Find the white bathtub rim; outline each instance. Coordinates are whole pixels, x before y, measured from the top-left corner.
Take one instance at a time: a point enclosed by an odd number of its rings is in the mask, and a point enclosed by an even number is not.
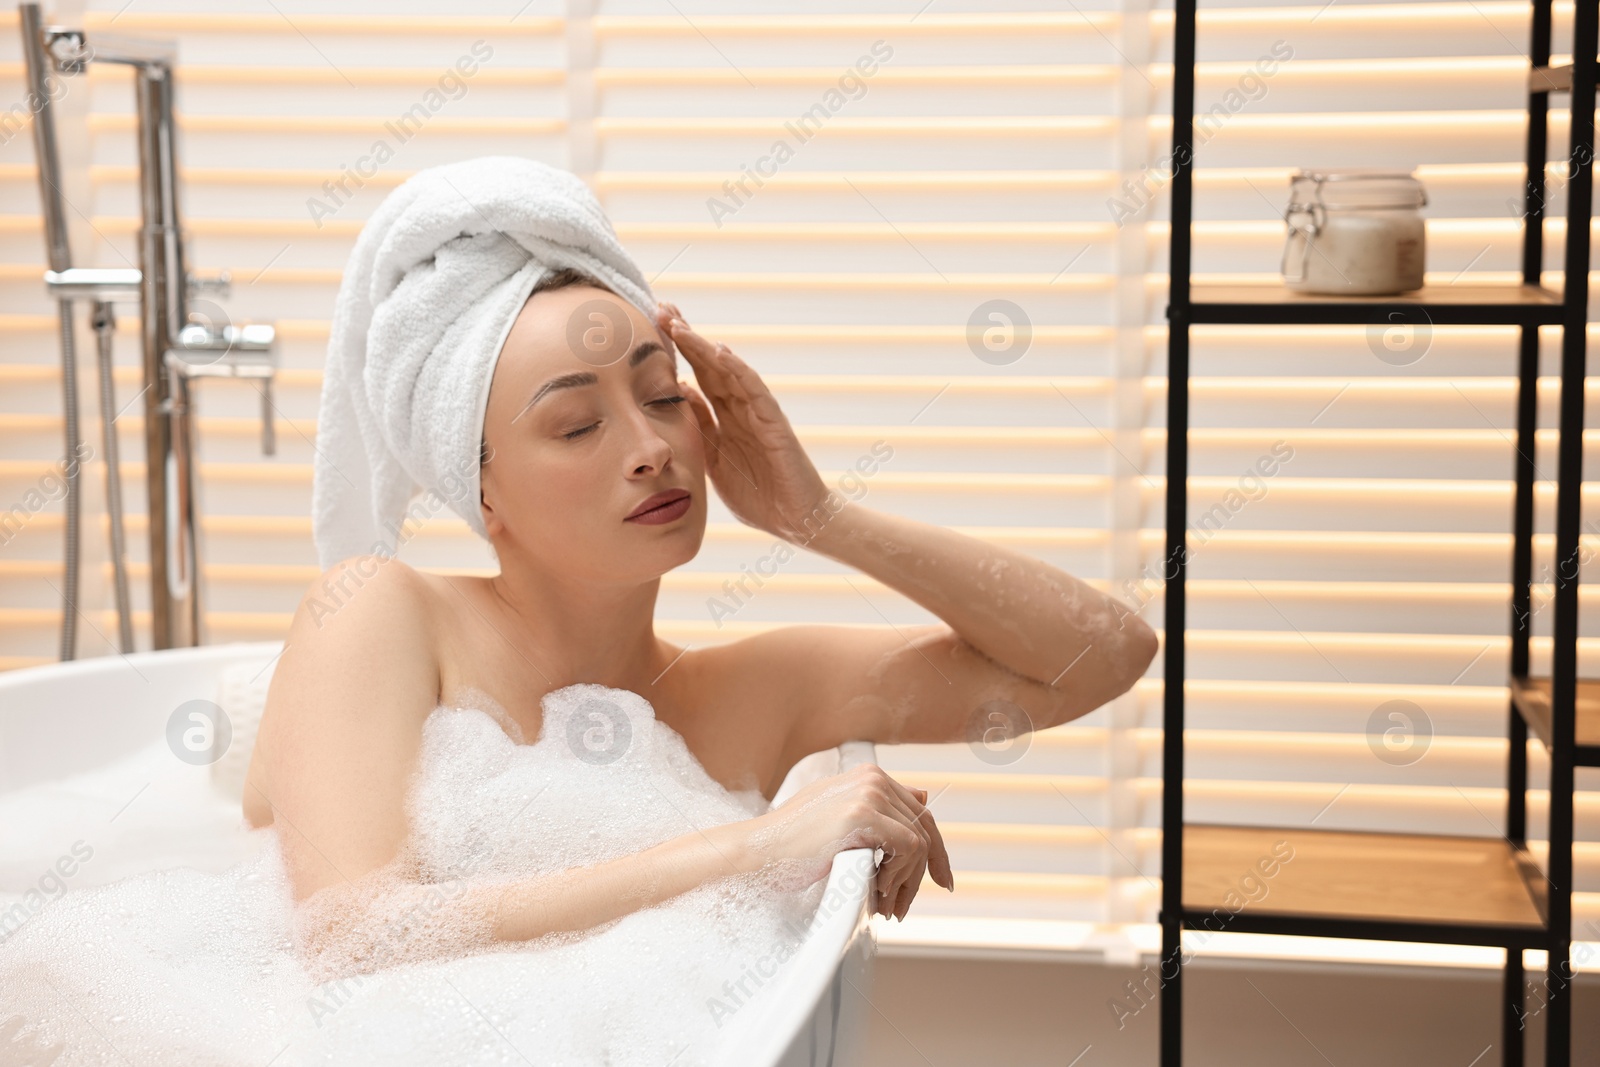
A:
[[[787,972],[777,990],[786,1000],[768,996],[755,1010],[738,1012],[730,1025],[717,1067],[747,1067],[751,1064],[776,1064],[794,1062],[791,1053],[803,1030],[813,1024],[815,1014],[835,982],[843,980],[842,969],[861,937],[871,938],[869,904],[877,862],[877,849],[855,848],[835,854],[818,908],[793,955],[782,965]],[[847,741],[837,747],[839,773],[863,763],[877,763],[873,741]],[[803,1017],[789,1006],[797,1002],[813,1006]],[[836,1039],[839,1019],[831,1020]]]
[[[835,854],[819,909],[798,949],[784,965],[789,972],[774,992],[783,995],[765,998],[758,1010],[736,1013],[715,1067],[737,1067],[783,1063],[830,989],[859,939],[872,937],[869,925],[868,892],[876,868],[875,849],[857,848]],[[842,905],[826,911],[828,898],[837,892],[845,900]],[[812,1006],[804,1015],[792,1009],[797,1002]],[[860,887],[854,894],[844,889],[845,881]]]
[[[270,658],[283,648],[283,641],[222,643],[184,648],[104,655],[19,668],[0,672],[0,694],[12,688],[30,688],[55,675],[76,678],[107,674],[148,665],[163,671],[219,660],[224,662],[247,661],[258,655]]]

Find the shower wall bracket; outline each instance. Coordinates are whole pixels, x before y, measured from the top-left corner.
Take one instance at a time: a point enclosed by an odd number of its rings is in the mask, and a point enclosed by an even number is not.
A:
[[[232,377],[260,382],[263,455],[275,454],[272,387],[277,365],[276,331],[272,325],[190,322],[189,297],[200,292],[228,293],[229,277],[200,278],[185,270],[185,244],[179,218],[179,179],[174,112],[176,44],[42,25],[38,3],[23,3],[18,10],[30,98],[35,104],[33,127],[48,258],[45,286],[59,306],[67,457],[66,539],[60,659],[76,657],[79,486],[75,458],[79,445],[73,303],[88,301],[98,342],[101,408],[107,476],[107,504],[121,652],[134,651],[124,549],[112,360],[115,302],[138,302],[141,328],[152,649],[204,644],[202,585],[199,579],[199,518],[196,504],[194,382],[203,377]],[[73,267],[49,80],[85,74],[92,63],[133,67],[135,81],[141,218],[138,269]]]

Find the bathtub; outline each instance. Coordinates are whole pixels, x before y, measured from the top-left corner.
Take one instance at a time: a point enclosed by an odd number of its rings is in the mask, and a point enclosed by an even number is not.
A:
[[[0,673],[0,801],[18,789],[43,790],[51,809],[49,820],[29,818],[7,827],[8,845],[0,856],[0,934],[6,933],[71,888],[112,882],[147,870],[184,866],[217,872],[248,856],[237,787],[253,738],[250,708],[238,705],[238,679],[252,675],[265,681],[282,642],[261,642],[109,656]],[[868,922],[874,850],[856,849],[836,854],[819,911],[808,934],[761,1001],[731,1017],[726,1067],[806,1067],[857,1063],[875,946]],[[240,725],[222,758],[190,766],[163,750],[170,716],[179,705],[196,699],[219,702]],[[812,755],[794,766],[775,798],[778,804],[809,781],[876,758],[871,742],[852,742]]]

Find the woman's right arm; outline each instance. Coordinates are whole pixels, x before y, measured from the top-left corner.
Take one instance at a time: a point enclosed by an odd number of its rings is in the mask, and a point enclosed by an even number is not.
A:
[[[902,786],[879,767],[869,764],[807,784],[783,805],[755,818],[709,827],[596,866],[571,869],[552,876],[512,883],[493,902],[498,918],[494,935],[501,940],[524,940],[556,931],[585,929],[662,902],[716,877],[753,872],[771,865],[787,865],[797,885],[809,885],[827,875],[835,854],[849,848],[884,848],[885,858],[877,875],[875,904],[885,915],[897,913],[901,918],[930,866],[937,884],[954,889],[948,857],[931,813],[925,808],[926,792]]]
[[[296,611],[270,683],[246,780],[244,807],[253,824],[276,826],[296,902],[326,887],[349,883],[393,860],[406,836],[405,800],[410,777],[419,757],[423,723],[440,696],[440,672],[425,579],[401,561],[365,555],[332,566],[307,589]]]
[[[423,723],[440,698],[440,675],[432,624],[431,592],[421,576],[399,561],[360,556],[331,568],[302,598],[270,685],[246,784],[246,809],[255,824],[277,826],[306,949],[321,959],[328,973],[348,973],[419,955],[451,954],[472,946],[585,930],[670,899],[717,876],[747,873],[782,860],[804,867],[810,880],[824,876],[833,855],[845,847],[883,847],[887,856],[877,876],[887,902],[908,901],[931,858],[936,879],[948,886],[948,863],[933,820],[916,795],[873,766],[811,784],[783,806],[757,818],[696,830],[615,860],[535,878],[506,881],[466,878],[448,895],[411,879],[397,865],[407,835],[406,794],[419,758]]]
[[[296,917],[297,936],[313,979],[324,982],[401,964],[455,956],[497,944],[586,931],[663,902],[719,877],[753,872],[777,864],[788,868],[781,883],[800,889],[826,876],[836,852],[855,847],[883,848],[886,856],[876,876],[875,910],[903,917],[930,861],[936,882],[953,889],[948,859],[921,790],[909,790],[872,765],[810,783],[782,806],[757,817],[693,831],[603,863],[535,877],[492,880],[453,879],[441,885],[413,883],[393,872],[376,871],[354,884],[329,886],[302,904]]]

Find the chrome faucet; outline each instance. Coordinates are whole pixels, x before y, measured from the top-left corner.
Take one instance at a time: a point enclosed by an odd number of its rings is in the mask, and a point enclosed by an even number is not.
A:
[[[194,379],[207,376],[260,380],[263,454],[275,454],[272,390],[277,361],[275,328],[269,324],[219,325],[190,321],[189,296],[207,290],[227,294],[229,278],[201,279],[184,270],[184,239],[178,217],[179,191],[175,125],[173,119],[175,44],[42,25],[37,2],[19,6],[49,266],[43,281],[59,305],[68,465],[61,659],[75,659],[79,546],[78,423],[73,302],[89,300],[98,344],[101,415],[107,471],[107,503],[121,651],[134,651],[124,549],[112,358],[115,302],[137,301],[140,308],[153,649],[204,644],[198,513],[195,495]],[[137,100],[141,221],[138,269],[73,268],[48,78],[84,74],[92,62],[132,66]]]

